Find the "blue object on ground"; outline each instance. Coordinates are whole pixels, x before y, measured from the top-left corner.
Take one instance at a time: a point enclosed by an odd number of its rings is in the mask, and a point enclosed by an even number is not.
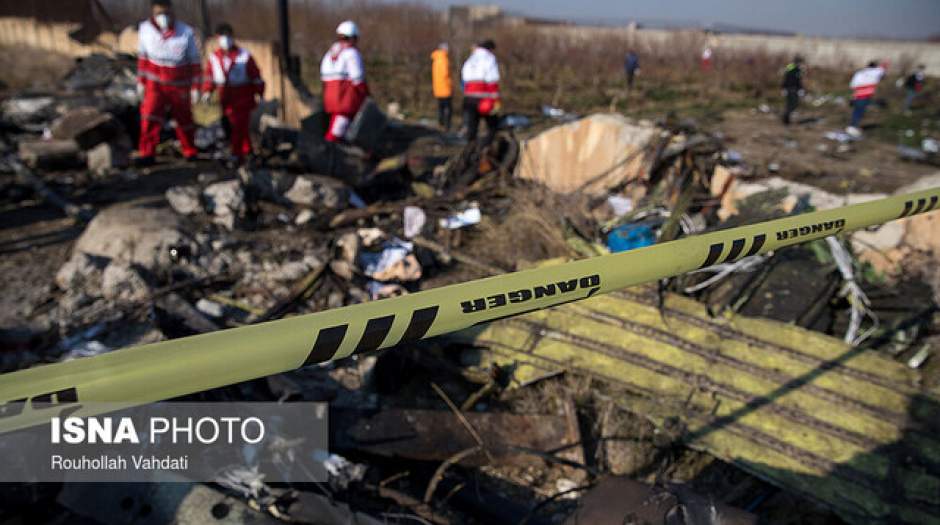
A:
[[[638,224],[626,224],[617,227],[610,232],[607,237],[607,246],[612,253],[622,252],[655,244],[656,239],[654,231],[648,225]]]

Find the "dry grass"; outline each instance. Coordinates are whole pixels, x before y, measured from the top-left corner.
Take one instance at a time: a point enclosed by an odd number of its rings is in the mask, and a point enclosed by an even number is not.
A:
[[[6,89],[13,91],[28,89],[35,90],[53,89],[59,85],[61,80],[74,64],[74,60],[68,56],[21,46],[0,46],[0,71],[4,71],[0,81],[0,91]]]
[[[363,33],[361,44],[373,93],[381,104],[397,100],[409,116],[431,116],[435,106],[430,90],[430,53],[439,41],[450,41],[455,72],[475,41],[484,37],[494,38],[504,74],[505,107],[510,111],[535,112],[545,103],[580,113],[612,108],[638,116],[654,116],[673,109],[696,117],[754,103],[754,99],[777,99],[781,70],[790,58],[763,50],[716,49],[715,66],[709,74],[701,74],[698,61],[707,36],[699,32],[678,32],[665,42],[633,39],[627,33],[583,28],[493,27],[478,31],[447,27],[444,13],[419,4],[379,2],[375,0],[334,1],[309,0],[291,2],[292,50],[302,58],[304,78],[315,92],[319,89],[318,70],[319,59],[330,44],[335,26],[344,19],[357,20]],[[237,34],[247,38],[276,40],[278,33],[276,8],[270,0],[210,0],[210,17],[214,24],[224,20],[234,25]],[[131,23],[147,15],[147,0],[105,0],[110,13],[121,24]],[[626,94],[622,60],[628,49],[637,49],[643,67],[636,92]],[[179,17],[197,23],[201,20],[196,0],[176,0]],[[846,79],[844,73],[811,72],[821,87],[844,86]]]
[[[318,76],[320,56],[330,45],[337,22],[353,18],[362,26],[362,47],[372,91],[380,105],[398,101],[407,117],[433,117],[437,109],[430,90],[430,52],[439,41],[450,41],[455,78],[474,41],[487,37],[495,39],[503,73],[504,106],[507,111],[537,114],[543,105],[558,106],[574,113],[616,110],[637,118],[658,118],[669,112],[700,119],[718,118],[725,110],[754,106],[761,102],[778,105],[780,74],[789,57],[762,50],[717,49],[714,69],[705,75],[699,68],[699,56],[708,36],[696,31],[677,32],[665,40],[632,36],[624,31],[578,27],[495,26],[482,29],[447,26],[444,13],[419,4],[357,0],[346,2],[326,0],[291,1],[292,51],[302,59],[304,80],[315,94],[320,88]],[[209,0],[210,23],[230,22],[242,38],[278,40],[276,4],[270,0]],[[134,24],[148,15],[150,0],[103,0],[117,27]],[[845,92],[849,73],[813,70],[806,75],[811,90]],[[635,91],[627,92],[622,67],[623,57],[629,48],[639,52],[642,67]],[[176,0],[179,17],[200,28],[202,20],[198,0]],[[16,88],[36,80],[48,81],[47,73],[16,73]]]
[[[515,270],[525,263],[531,263],[559,257],[576,257],[577,255],[567,243],[564,232],[569,229],[571,224],[583,227],[583,218],[589,216],[589,200],[581,195],[567,196],[552,193],[542,186],[526,181],[517,181],[505,189],[504,199],[490,199],[492,206],[483,210],[485,220],[476,228],[477,232],[469,236],[461,250],[498,267]]]

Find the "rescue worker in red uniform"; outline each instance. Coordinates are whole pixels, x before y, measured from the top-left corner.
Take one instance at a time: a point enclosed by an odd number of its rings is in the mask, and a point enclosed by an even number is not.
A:
[[[484,139],[484,145],[492,142],[498,127],[501,104],[500,91],[500,75],[498,62],[494,53],[495,45],[492,40],[485,40],[476,46],[462,67],[461,74],[464,96],[463,107],[464,121],[468,142],[476,139],[481,118],[486,122],[487,134]]]
[[[265,84],[256,63],[248,50],[237,46],[234,40],[234,33],[230,24],[220,24],[216,31],[218,48],[208,57],[202,89],[202,99],[207,103],[213,91],[219,90],[219,101],[228,124],[232,155],[239,164],[253,152],[250,137],[250,124],[251,114],[264,94]]]
[[[198,87],[201,79],[199,49],[193,29],[174,17],[171,0],[151,0],[152,16],[139,25],[138,92],[141,96],[141,127],[138,163],[145,165],[153,163],[156,148],[160,140],[160,133],[168,112],[176,122],[176,135],[180,142],[184,157],[190,160],[195,158],[198,152],[194,142],[195,127],[192,116],[192,104],[198,93]]]
[[[359,34],[358,26],[353,21],[343,21],[337,28],[337,40],[324,56],[321,62],[321,79],[323,83],[323,99],[324,109],[330,118],[325,137],[328,142],[339,142],[343,139],[351,121],[370,94],[365,78],[362,56],[356,46]]]

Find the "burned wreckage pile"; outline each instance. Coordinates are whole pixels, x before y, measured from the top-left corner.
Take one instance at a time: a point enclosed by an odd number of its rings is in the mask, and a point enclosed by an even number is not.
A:
[[[793,523],[809,521],[922,522],[940,519],[940,397],[937,216],[921,216],[764,255],[716,258],[708,268],[674,279],[486,325],[475,330],[197,394],[193,400],[330,401],[331,454],[324,454],[331,481],[313,486],[268,485],[245,470],[212,484],[23,486],[0,489],[0,517],[25,520],[83,519],[104,523],[139,521],[302,523]],[[17,94],[2,101],[0,195],[6,210],[22,206],[52,210],[60,232],[30,231],[25,223],[1,244],[5,256],[46,270],[45,282],[22,281],[18,308],[4,318],[0,367],[5,372],[43,363],[84,358],[120,348],[345,306],[512,271],[646,246],[716,229],[872,199],[878,195],[838,195],[779,177],[759,178],[740,155],[729,155],[723,138],[702,130],[693,122],[633,122],[612,113],[565,119],[507,117],[495,143],[482,146],[419,124],[385,119],[378,111],[360,123],[358,146],[330,146],[320,140],[317,113],[294,130],[263,111],[254,121],[260,152],[255,162],[235,170],[223,164],[223,125],[204,121],[198,135],[204,158],[193,163],[175,159],[164,143],[158,167],[135,170],[127,164],[137,128],[132,61],[92,55],[65,79],[62,92]],[[494,308],[568,286],[589,290],[599,284],[589,277],[465,303],[464,309]],[[938,175],[897,191],[939,186]],[[839,234],[838,223],[818,226]]]

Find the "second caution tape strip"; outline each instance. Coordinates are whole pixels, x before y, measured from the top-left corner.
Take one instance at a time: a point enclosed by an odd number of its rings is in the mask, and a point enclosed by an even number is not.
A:
[[[388,299],[264,323],[119,350],[110,353],[0,375],[0,431],[30,426],[58,414],[93,415],[95,409],[82,403],[114,403],[124,406],[135,406],[219,387],[456,331],[476,325],[574,301],[776,249],[939,209],[940,187],[835,209],[815,212],[699,235],[635,250],[576,261],[562,265],[511,273]]]

